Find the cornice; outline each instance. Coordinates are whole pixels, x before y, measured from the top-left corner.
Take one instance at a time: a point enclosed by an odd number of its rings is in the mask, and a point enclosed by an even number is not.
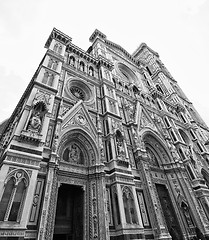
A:
[[[132,55],[132,57],[136,58],[143,50],[145,48],[146,48],[157,57],[159,58],[159,54],[153,50],[148,46],[147,45],[146,43],[141,43],[139,47],[136,49]]]
[[[65,45],[66,45],[73,40],[72,39],[72,38],[62,32],[55,28],[53,28],[53,29],[47,40],[46,45],[45,43],[45,48],[48,48],[52,40],[53,39],[57,40]]]
[[[99,68],[101,66],[103,66],[109,69],[110,70],[114,69],[113,68],[113,63],[107,59],[101,56],[100,56],[97,58],[96,58],[88,53],[77,46],[71,43],[67,46],[67,50],[65,51],[70,51],[85,59],[90,62],[97,66]]]
[[[125,57],[127,57],[133,62],[136,64],[137,64],[137,60],[133,57],[132,56],[131,54],[127,52],[124,48],[119,45],[114,43],[109,40],[105,39],[105,43],[108,45],[113,47],[120,51],[124,54],[127,56]]]
[[[93,42],[97,36],[103,39],[106,39],[106,35],[102,33],[102,32],[97,29],[95,29],[95,30],[92,34],[89,39],[90,42]]]

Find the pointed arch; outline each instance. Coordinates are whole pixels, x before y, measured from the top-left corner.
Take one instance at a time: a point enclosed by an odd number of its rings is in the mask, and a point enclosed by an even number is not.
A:
[[[22,169],[16,169],[12,171],[11,171],[6,178],[4,187],[3,194],[0,201],[0,221],[6,221],[19,222],[21,216],[23,203],[25,198],[27,188],[29,184],[29,176],[27,172]]]
[[[209,172],[203,168],[201,169],[201,173],[206,183],[206,184],[208,187],[209,189]]]
[[[184,143],[189,144],[190,146],[191,142],[191,141],[188,135],[189,134],[186,134],[184,130],[180,129],[178,129],[178,131]]]
[[[58,146],[58,154],[60,158],[60,161],[71,162],[69,163],[80,164],[86,166],[94,165],[96,162],[99,156],[98,148],[95,141],[89,134],[89,133],[79,128],[73,128],[73,129],[66,131],[65,132],[61,137]]]
[[[126,221],[127,224],[137,224],[136,210],[134,200],[133,194],[130,188],[126,186],[122,188],[122,195],[123,199],[124,209]]]
[[[153,131],[149,129],[143,129],[141,132],[142,140],[144,141],[145,147],[147,150],[151,152],[151,163],[152,163],[157,166],[158,164],[159,166],[165,163],[171,162],[172,158],[168,149],[165,142]]]

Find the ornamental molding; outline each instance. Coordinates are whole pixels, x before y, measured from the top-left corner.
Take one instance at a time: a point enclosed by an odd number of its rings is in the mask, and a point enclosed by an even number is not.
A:
[[[2,230],[4,229],[0,230],[0,237],[4,237],[2,236],[6,237],[10,237],[12,236],[19,237],[24,237],[25,233],[25,230]]]
[[[86,109],[84,105],[82,100],[81,100],[71,108],[63,117],[63,121],[61,127],[61,135],[65,133],[68,130],[72,129],[76,127],[81,128],[88,132],[93,138],[95,141],[97,138],[97,131],[96,127],[93,122],[90,115]]]
[[[142,110],[140,117],[140,123],[139,125],[140,129],[147,128],[149,128],[157,132],[157,129],[151,118],[152,117],[149,117],[147,113],[144,112],[146,111]]]
[[[37,103],[42,102],[47,110],[48,110],[48,105],[50,105],[51,94],[48,93],[41,90],[37,90],[36,94],[34,98],[32,106],[33,105],[34,107]]]

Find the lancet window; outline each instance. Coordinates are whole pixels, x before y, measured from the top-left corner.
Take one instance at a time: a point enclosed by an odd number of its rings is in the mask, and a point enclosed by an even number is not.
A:
[[[75,67],[75,58],[72,56],[70,56],[69,59],[69,64],[74,67]]]
[[[62,48],[61,44],[57,43],[54,45],[54,46],[53,50],[58,53],[61,54],[62,52]]]
[[[127,188],[124,188],[123,193],[123,199],[124,209],[125,213],[126,223],[131,224],[135,224],[137,223],[136,212],[135,208],[134,199],[132,194],[129,188],[125,187]]]
[[[80,64],[80,70],[84,72],[85,70],[85,66],[84,62],[81,61]]]
[[[90,76],[94,76],[94,70],[92,66],[90,66],[89,69],[89,74]]]
[[[43,77],[42,82],[43,83],[50,86],[53,86],[54,80],[54,74],[47,72],[45,72]]]
[[[0,221],[8,221],[19,222],[20,220],[23,204],[25,197],[26,192],[28,185],[28,178],[25,172],[21,170],[18,170],[12,173],[7,179],[4,186],[4,190],[0,203]]]

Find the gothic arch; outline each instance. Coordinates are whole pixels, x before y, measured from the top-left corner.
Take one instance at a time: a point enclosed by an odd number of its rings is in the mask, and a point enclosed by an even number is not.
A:
[[[205,181],[207,186],[209,187],[209,175],[208,171],[206,171],[203,167],[201,170],[201,173]]]
[[[164,142],[160,137],[156,135],[156,133],[151,130],[144,129],[141,133],[142,139],[144,142],[145,148],[149,149],[151,153],[153,153],[154,154],[153,159],[153,164],[155,161],[156,165],[155,163],[156,167],[158,164],[159,166],[165,163],[171,162],[172,157],[171,156]]]
[[[191,141],[187,133],[185,133],[185,131],[180,128],[179,127],[178,131],[181,137],[184,142],[185,143],[190,145],[191,143]]]
[[[96,162],[99,156],[95,141],[93,140],[89,134],[81,129],[75,128],[77,129],[71,129],[71,130],[64,133],[61,138],[58,146],[58,150],[57,152],[60,159],[60,161],[68,162],[86,166],[94,165]]]

